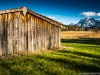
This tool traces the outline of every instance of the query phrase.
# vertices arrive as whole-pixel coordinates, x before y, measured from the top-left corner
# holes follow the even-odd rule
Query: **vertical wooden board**
[[[23,52],[23,45],[21,44],[23,44],[22,31],[23,31],[22,28],[22,21],[23,15],[21,11],[20,13],[20,34],[21,32],[20,37],[20,54],[24,53]]]
[[[51,41],[50,30],[50,23],[48,23],[48,46],[50,50],[51,48]]]
[[[41,49],[44,50],[44,35],[45,37],[44,33],[44,29],[43,20],[41,18],[41,30],[42,28],[41,37]]]
[[[48,47],[50,50],[51,46],[51,42],[50,31],[50,23],[48,23]]]
[[[16,15],[16,23],[17,21],[16,26],[16,43],[17,55],[19,52],[19,24],[20,12],[17,12]]]
[[[14,36],[14,30],[15,32],[14,27],[14,23],[15,25],[14,20],[14,13],[11,13],[11,17],[10,15],[11,19],[11,27],[10,25],[11,29],[11,32],[10,32],[12,40],[12,44],[13,50],[12,54],[14,54],[15,46],[14,41],[15,43]]]
[[[50,24],[50,48],[51,50],[53,46],[52,41],[53,43],[52,38],[52,24]]]
[[[37,41],[38,52],[40,49],[40,41],[41,43],[40,39],[40,36],[41,32],[40,34],[40,29],[39,20],[37,16],[37,36],[38,40],[37,38],[38,43]]]
[[[51,48],[50,46],[51,50],[53,48],[52,44],[53,46],[52,41],[53,43],[52,38],[52,24],[50,24],[50,36],[51,40],[50,38]]]
[[[42,23],[42,19],[40,19],[40,27],[42,31],[40,31],[41,33],[41,50],[43,50],[43,36],[44,38],[43,32],[44,32]]]
[[[30,17],[30,52],[32,52],[32,46],[33,42],[32,37],[33,36],[32,33],[32,15],[30,14],[29,13]]]
[[[4,32],[5,34],[4,29],[4,13],[2,16],[2,20],[1,18],[2,22],[2,25],[1,23],[2,27],[2,31],[1,40],[2,51],[2,55],[5,55],[5,52],[4,45],[5,47],[4,42]]]
[[[38,17],[38,28],[39,40],[38,39],[39,46],[39,50],[41,50],[41,40],[42,42],[41,37],[41,32],[42,32],[41,28],[40,19]]]
[[[21,12],[19,12],[19,18],[18,20],[19,22],[18,21],[19,25],[18,23],[19,27],[18,33],[19,37],[18,39],[20,39],[18,41],[19,49],[18,53],[21,54],[22,51],[21,46],[22,48],[21,44],[22,40],[21,42],[21,32],[22,34],[21,29],[22,31],[21,26],[21,20],[22,16],[21,18]]]
[[[61,43],[60,39],[60,27],[58,30],[59,32],[58,32],[59,44],[59,48],[61,46],[60,41]]]
[[[10,13],[8,13],[8,28],[7,29],[8,35],[7,40],[8,38],[8,54],[12,53],[10,51],[12,50],[10,46],[11,46],[11,42],[10,38],[11,40],[10,35]]]
[[[47,26],[47,22],[43,20],[44,22],[45,29],[44,27],[45,31],[45,39],[44,37],[45,41],[45,49],[47,49],[47,36],[46,35],[47,31],[47,27],[45,26]]]
[[[7,17],[8,19],[7,14],[5,14],[5,43],[6,55],[8,55],[8,49],[7,44],[8,46],[7,37],[7,29],[8,25],[8,21]]]
[[[59,28],[57,28],[57,46],[59,49]]]
[[[35,41],[36,36],[35,38],[36,27],[35,20],[34,14],[33,17],[34,22],[33,25],[34,23],[33,30],[33,35],[34,41],[33,39],[34,43],[33,45],[34,47],[34,51],[35,53],[35,48],[36,42],[35,44],[36,39]]]
[[[38,50],[41,50],[41,32],[42,32],[40,24],[40,20],[41,19],[37,18],[38,22],[37,21],[38,27]]]
[[[28,13],[28,51],[30,54],[31,50],[31,42],[30,39],[31,41],[30,34],[30,27],[31,21],[30,17],[31,17]]]
[[[35,37],[36,35],[36,52],[38,49],[38,22],[37,17],[35,17],[36,21],[36,32]]]
[[[56,40],[55,42],[56,44],[56,48],[58,48],[57,41],[57,36],[58,30],[57,32],[58,27],[56,27],[56,38],[55,36]]]
[[[25,41],[24,46],[25,53],[27,53],[27,39],[28,41],[27,36],[27,27],[28,25],[27,20],[27,16],[24,16],[24,43]],[[27,15],[27,14],[26,13],[26,15]]]
[[[47,36],[48,32],[48,27],[47,29],[48,25],[48,22],[46,22],[45,25],[45,41],[46,49],[48,49],[48,36],[47,38],[48,34]]]
[[[35,34],[36,38],[36,51],[40,50],[39,49],[38,40],[39,33],[38,35],[38,21],[37,17],[35,17],[36,21],[36,36]]]
[[[43,29],[42,36],[43,34],[42,39],[42,50],[45,50],[45,26],[43,20],[43,18],[41,22],[42,26],[42,31]]]
[[[41,31],[42,29],[41,34],[41,50],[44,50],[44,28],[43,21],[42,18],[40,23],[41,25]]]
[[[51,23],[51,28],[50,32],[51,36],[51,50],[53,47],[53,36],[52,29],[52,25]]]
[[[57,48],[57,27],[55,25],[55,48]]]
[[[31,40],[32,48],[32,52],[34,52],[34,19],[32,15],[31,16],[31,29],[32,41]]]
[[[48,49],[48,21],[46,24],[46,49]]]
[[[54,25],[52,25],[52,43],[54,49]]]
[[[25,52],[24,47],[24,42],[25,44],[24,39],[24,16],[22,12],[20,13],[21,17],[20,21],[21,33],[21,54],[23,54],[25,53],[24,50]]]
[[[50,49],[50,45],[49,40],[50,39],[49,36],[50,35],[49,32],[49,23],[48,21],[47,28],[47,41],[48,49]]]
[[[47,24],[47,47],[49,50],[49,21]]]
[[[51,27],[52,31],[52,50],[54,47],[54,24],[52,24],[52,29]]]
[[[28,53],[28,16],[26,14],[26,47]]]
[[[13,39],[12,37],[13,35],[12,27],[13,23],[12,25],[13,20],[12,15],[11,13],[8,13],[8,28],[7,29],[8,35],[7,39],[8,37],[8,54],[13,54]]]
[[[0,56],[2,56],[2,49],[1,42],[2,30],[2,15],[0,15]]]
[[[17,38],[16,34],[17,28],[17,15],[15,11],[13,14],[14,18],[13,29],[13,54],[16,54],[18,52],[16,51],[17,49],[16,45],[17,47],[17,41],[16,36]]]
[[[3,16],[2,21],[2,27],[3,31],[1,39],[1,41],[2,45],[1,43],[3,50],[3,55],[7,55],[7,48],[6,43],[7,41],[6,36],[7,38],[6,33],[6,17],[7,19],[6,14],[1,15]]]
[[[36,49],[37,41],[36,37],[37,39],[36,34],[36,17],[34,15],[34,49],[36,52],[37,47]]]
[[[13,37],[12,35],[13,39],[13,54],[15,54],[16,47],[15,42],[16,38],[15,40],[15,34],[16,28],[15,30],[16,24],[15,14],[13,13],[12,12],[13,19],[12,23],[14,23],[12,25],[13,29],[12,27]]]
[[[50,26],[50,21],[48,24],[48,46],[50,50],[51,48],[51,34],[50,31],[51,33],[50,29],[51,27]]]
[[[12,55],[14,52],[14,15],[15,14],[11,13],[10,18],[11,18],[10,25],[10,33],[11,41],[12,51]]]
[[[25,46],[26,42],[26,38],[25,35],[26,37],[25,30],[25,25],[26,27],[25,22],[26,16],[23,15],[22,24],[22,32],[23,44],[22,42],[23,48],[23,54],[27,53],[26,52]]]
[[[54,28],[55,34],[54,40],[55,42],[54,41],[55,47],[53,48],[56,48],[56,25]]]
[[[43,20],[44,28],[45,32],[44,30],[44,35],[45,37],[44,36],[45,48],[46,50],[46,21]]]
[[[24,39],[24,20],[23,22],[24,18],[24,15],[22,14],[21,26],[22,30],[22,40],[21,38],[22,42],[22,54],[24,54],[24,42],[25,44]]]
[[[53,25],[53,34],[54,32],[53,37],[53,47],[54,45],[53,50],[55,47],[55,25]]]
[[[38,50],[40,50],[40,41],[41,43],[40,36],[41,32],[39,31],[41,30],[40,27],[40,21],[38,17],[37,18],[37,25],[38,29],[37,27],[38,32],[37,30],[38,34]]]

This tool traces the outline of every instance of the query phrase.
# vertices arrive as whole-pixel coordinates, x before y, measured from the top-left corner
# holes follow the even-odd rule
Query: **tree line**
[[[83,27],[75,25],[66,25],[64,29],[61,30],[64,31],[91,31],[96,32],[100,31],[100,27],[96,26],[90,27]]]

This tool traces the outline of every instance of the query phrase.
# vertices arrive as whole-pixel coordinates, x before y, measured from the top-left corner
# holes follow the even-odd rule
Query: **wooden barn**
[[[30,10],[25,7],[21,7],[21,8],[6,10],[0,11],[0,56],[5,55],[18,54],[22,54],[31,53],[36,51],[43,50],[58,48],[60,47],[60,27],[61,29],[64,25],[61,23],[44,16],[41,15]]]

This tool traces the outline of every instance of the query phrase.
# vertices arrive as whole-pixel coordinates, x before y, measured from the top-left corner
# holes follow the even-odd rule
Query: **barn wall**
[[[58,48],[60,45],[60,31],[59,27],[58,27],[54,25],[49,22],[29,13],[28,13],[24,16],[22,12],[12,12],[14,13],[0,14],[0,56],[3,55],[17,54],[21,54],[32,53],[32,52],[41,50],[50,49]]]

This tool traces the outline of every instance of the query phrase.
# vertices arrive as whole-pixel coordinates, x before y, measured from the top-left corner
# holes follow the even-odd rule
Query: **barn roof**
[[[38,17],[51,23],[61,28],[64,28],[66,26],[64,24],[49,18],[45,16],[39,14],[25,7],[23,7],[14,9],[4,10],[0,11],[0,14],[8,13],[20,11],[23,12],[24,17],[25,16],[27,12],[28,12]]]

